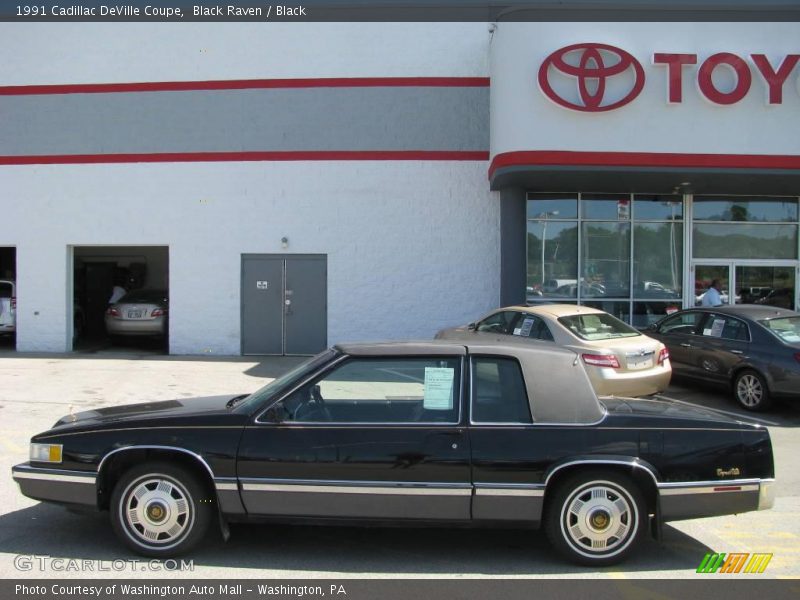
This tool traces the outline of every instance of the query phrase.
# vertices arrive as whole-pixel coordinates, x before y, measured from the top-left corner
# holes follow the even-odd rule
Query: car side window
[[[511,326],[517,316],[517,313],[510,311],[501,311],[490,316],[478,323],[476,330],[480,332],[507,334],[511,332]]]
[[[552,335],[545,321],[537,316],[525,313],[519,313],[517,318],[513,324],[512,334],[518,336],[549,341],[553,341]]]
[[[528,424],[532,422],[526,386],[519,363],[515,359],[492,357],[474,357],[471,362],[472,376],[471,419],[473,423],[519,423]]]
[[[688,312],[680,313],[664,319],[658,329],[659,333],[665,334],[668,333],[681,333],[690,334],[694,333],[704,316],[704,313],[696,311],[690,311]]]
[[[728,340],[743,341],[750,341],[749,329],[745,322],[733,317],[727,315],[709,314],[707,319],[703,324],[702,336],[707,337],[714,337]]]
[[[316,423],[457,423],[459,419],[461,358],[457,357],[392,357],[388,358],[351,358],[330,372],[304,385],[266,412],[264,421]]]

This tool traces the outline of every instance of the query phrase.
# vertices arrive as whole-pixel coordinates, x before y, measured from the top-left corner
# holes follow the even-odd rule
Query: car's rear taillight
[[[114,317],[120,317],[120,313],[119,310],[113,307],[109,307],[106,312],[107,315]]]
[[[10,300],[10,308],[12,309],[16,309],[16,297],[11,297]]]
[[[151,317],[154,317],[163,316],[167,314],[167,310],[166,309],[156,308],[151,313]]]
[[[800,353],[795,353],[794,356],[795,360],[798,362],[800,362]]]
[[[583,361],[588,365],[603,367],[608,367],[616,369],[620,368],[619,361],[615,355],[606,355],[584,354],[582,356]]]
[[[667,348],[662,348],[659,354],[658,359],[658,364],[660,365],[664,363],[665,361],[669,359],[669,352]]]

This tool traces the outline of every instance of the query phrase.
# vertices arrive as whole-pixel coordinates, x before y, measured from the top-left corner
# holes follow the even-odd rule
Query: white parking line
[[[781,423],[760,418],[748,416],[744,416],[739,413],[711,407],[684,401],[673,398],[661,394],[655,395],[655,397],[677,403],[695,407],[702,408],[718,412],[734,417],[738,420],[746,423],[751,422],[755,422],[758,424],[763,424],[775,426],[782,426]]]

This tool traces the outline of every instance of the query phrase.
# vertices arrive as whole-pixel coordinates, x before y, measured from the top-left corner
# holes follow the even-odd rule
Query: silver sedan
[[[131,291],[114,304],[110,304],[105,314],[105,326],[109,335],[120,336],[165,336],[167,331],[168,303],[167,291],[163,290],[153,290],[141,289]]]

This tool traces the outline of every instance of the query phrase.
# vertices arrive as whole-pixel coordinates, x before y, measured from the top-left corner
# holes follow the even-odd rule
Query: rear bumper
[[[608,395],[633,397],[649,395],[662,392],[668,387],[672,372],[671,367],[667,363],[647,370],[620,372],[611,368],[587,367],[586,370],[597,395]]]
[[[29,462],[12,467],[12,477],[19,486],[22,494],[35,500],[53,502],[71,505],[79,505],[97,508],[96,473],[92,472],[76,471],[31,466]]]
[[[744,479],[742,480],[710,481],[698,482],[659,483],[658,487],[661,517],[663,521],[679,520],[741,513],[772,508],[775,496],[775,479]]]
[[[134,320],[130,320],[106,317],[105,324],[107,332],[112,335],[163,335],[165,331],[165,323],[163,318],[159,317],[152,319]]]

